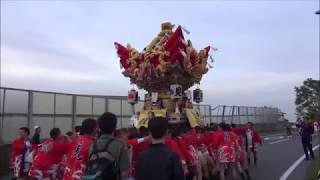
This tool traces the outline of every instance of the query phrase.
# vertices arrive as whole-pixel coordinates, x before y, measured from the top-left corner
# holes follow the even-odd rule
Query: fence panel
[[[4,112],[7,113],[22,113],[27,114],[28,112],[28,92],[26,91],[10,90],[6,90],[6,95],[5,99]]]
[[[121,100],[122,105],[121,106],[121,115],[124,116],[131,116],[133,113],[131,104],[128,103],[127,100]]]
[[[4,113],[3,112],[3,108],[4,94],[4,89],[0,89],[0,114]]]
[[[76,96],[76,114],[79,115],[92,115],[92,97],[82,96]]]
[[[98,116],[104,113],[106,109],[106,102],[105,98],[93,98],[93,115],[97,115]]]
[[[58,114],[66,114],[71,115],[72,113],[72,106],[73,108],[72,100],[72,96],[70,95],[56,94],[55,107],[55,113]]]
[[[71,131],[73,126],[81,125],[82,121],[87,118],[97,118],[107,110],[117,115],[118,119],[117,128],[128,127],[132,113],[132,109],[131,105],[127,103],[127,97],[123,96],[100,96],[78,95],[66,94],[49,92],[33,91],[9,88],[0,88],[0,114],[2,115],[0,119],[1,128],[0,137],[0,143],[10,142],[17,137],[19,128],[23,126],[28,126],[33,134],[33,125],[39,125],[42,129],[41,137],[45,138],[49,137],[49,132],[51,128],[56,127],[60,128],[64,132]],[[202,114],[206,124],[212,123],[218,123],[224,121],[228,123],[244,124],[250,121],[257,123],[274,123],[279,122],[280,116],[280,112],[278,108],[264,107],[227,106],[221,105],[214,107],[208,105],[199,105],[199,109]],[[143,110],[144,101],[140,101],[135,106],[135,113]],[[32,98],[29,100],[29,91]],[[75,97],[74,102],[72,97]]]
[[[4,116],[3,128],[2,137],[3,142],[8,143],[8,142],[12,142],[19,134],[19,130],[17,130],[21,127],[27,127],[28,125],[27,116]]]
[[[116,115],[121,116],[121,100],[117,99],[108,99],[108,111],[114,113]]]
[[[55,122],[54,127],[59,128],[60,128],[60,130],[64,133],[65,133],[72,130],[72,117],[55,117],[54,122]]]
[[[37,93],[33,93],[33,113],[36,114],[54,114],[54,94],[44,93],[39,93],[35,92]]]

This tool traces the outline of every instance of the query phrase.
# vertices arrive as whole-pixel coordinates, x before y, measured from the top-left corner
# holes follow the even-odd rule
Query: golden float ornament
[[[146,90],[150,94],[145,96],[144,110],[162,109],[166,109],[168,117],[172,116],[171,120],[176,119],[181,119],[182,114],[179,118],[176,116],[180,113],[185,113],[183,109],[189,107],[180,108],[189,101],[186,94],[182,93],[181,100],[170,97],[170,87],[174,84],[179,87],[179,91],[184,92],[195,84],[199,84],[204,74],[208,73],[208,68],[210,68],[210,63],[208,63],[209,52],[214,49],[208,46],[198,52],[193,46],[191,40],[185,40],[183,32],[184,30],[188,35],[190,32],[180,26],[180,25],[174,30],[175,25],[169,22],[161,23],[161,32],[140,52],[131,46],[131,44],[127,44],[126,47],[116,42],[114,43],[119,57],[121,66],[125,70],[121,73],[126,77],[130,78],[131,83],[136,84],[138,88]],[[156,91],[158,98],[158,103],[151,103],[151,94]]]

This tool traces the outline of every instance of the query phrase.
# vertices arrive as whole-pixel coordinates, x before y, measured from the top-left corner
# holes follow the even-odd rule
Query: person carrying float
[[[245,173],[248,179],[250,180],[251,178],[251,176],[249,172],[249,169],[247,161],[245,159],[245,148],[244,144],[245,138],[245,129],[243,128],[236,128],[236,126],[235,124],[231,124],[231,131],[238,135],[238,143],[240,147],[238,152],[237,155],[236,162],[237,168],[240,173]]]
[[[59,128],[53,128],[50,132],[50,136],[51,138],[42,143],[42,144],[37,153],[35,156],[29,175],[33,180],[40,180],[44,179],[55,180],[62,179],[63,173],[61,166],[62,166],[62,161],[63,157],[67,152],[68,148],[68,144],[64,139]]]
[[[257,150],[258,144],[262,145],[262,141],[260,136],[259,134],[253,126],[253,124],[252,122],[248,122],[246,126],[245,133],[245,148],[247,156],[247,161],[250,166],[251,160],[251,154],[253,154],[254,162],[255,166],[257,163]]]
[[[95,138],[97,134],[97,127],[98,129],[97,121],[93,119],[88,118],[82,122],[81,131],[81,135],[71,143],[68,149],[66,164],[66,166],[63,178],[65,180],[81,180],[86,168],[86,163],[88,162],[89,158],[89,149]]]
[[[237,140],[238,138],[236,134],[229,130],[231,130],[231,129],[228,125],[224,123],[220,123],[218,127],[218,131],[214,134],[213,139],[213,149],[217,149],[217,160],[219,164],[220,180],[225,180],[225,169],[228,165],[230,167],[232,174],[232,178],[235,179],[237,178],[236,166],[236,162],[237,154],[240,148]]]
[[[32,150],[36,149],[36,145],[33,145],[29,137],[30,132],[29,128],[25,127],[22,127],[18,130],[20,131],[20,135],[12,144],[11,166],[13,170],[13,177],[16,178],[24,178],[28,177],[28,173],[30,169],[33,158],[33,155]]]

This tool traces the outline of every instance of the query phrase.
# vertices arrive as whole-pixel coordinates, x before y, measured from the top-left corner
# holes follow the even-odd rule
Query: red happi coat
[[[218,157],[217,152],[217,147],[214,147],[214,146],[217,142],[216,143],[217,139],[217,133],[219,132],[215,131],[210,131],[212,132],[209,132],[207,136],[208,136],[208,140],[207,140],[209,144],[208,147],[208,148],[211,153],[212,158],[215,160],[219,159],[218,158],[217,155]]]
[[[244,152],[245,152],[244,150],[245,146],[244,148],[245,134],[245,128],[233,128],[232,131],[233,132],[236,134],[237,134],[238,138],[238,142],[240,149],[239,147],[239,151],[237,155],[237,162],[243,162],[244,160]]]
[[[255,129],[252,129],[253,133],[253,142],[256,144],[262,144],[261,136],[260,135]]]
[[[203,134],[202,135],[202,143],[205,145],[203,146],[207,148],[206,149],[211,157],[213,155],[212,148],[212,142],[213,144],[212,140],[211,135],[212,132],[208,132]]]
[[[186,140],[190,146],[191,145],[194,146],[195,149],[202,152],[203,153],[207,151],[207,147],[206,145],[207,141],[207,137],[203,134],[196,133],[195,129],[193,129],[189,131],[185,136]]]
[[[258,144],[262,144],[262,141],[260,136],[258,132],[253,128],[249,129],[250,128],[246,128],[245,131],[245,147],[246,151],[256,152],[256,145]],[[246,134],[248,130],[249,132],[251,129],[252,135],[252,142],[249,142],[249,141]]]
[[[11,163],[10,163],[12,168],[13,168],[14,173],[14,177],[21,177],[24,170],[24,162],[25,154],[28,148],[30,153],[34,146],[36,145],[32,145],[30,140],[21,137],[17,139],[12,143],[12,150]],[[27,147],[26,143],[29,142],[30,146],[29,147]]]
[[[138,157],[139,154],[150,146],[151,142],[150,140],[145,141],[141,142],[138,142],[138,139],[132,139],[127,141],[127,144],[129,144],[133,146],[133,153],[135,157]],[[171,138],[167,137],[165,139],[165,143],[166,147],[167,147],[176,153],[177,153],[181,160],[186,160],[186,159],[177,143]],[[132,158],[136,160],[138,159],[134,158]]]
[[[68,149],[67,157],[66,166],[63,178],[65,180],[81,180],[82,177],[84,173],[86,166],[86,164],[89,158],[89,149],[93,141],[94,140],[90,137],[84,135],[80,135],[78,138],[71,143]]]
[[[179,137],[181,136],[174,138],[174,140],[177,144],[179,147],[185,158],[187,163],[191,163],[193,162],[193,158],[190,152],[189,152],[187,144],[183,138],[184,137]]]
[[[255,148],[256,144],[262,144],[261,136],[260,135],[254,128],[250,129],[252,132],[252,142],[248,142],[247,135],[248,134],[246,134],[249,129],[250,128],[234,128],[231,130],[239,136],[242,136],[244,140],[244,142],[242,142],[245,147],[246,151],[251,150],[251,151],[255,151],[256,147]]]
[[[134,176],[135,172],[136,165],[139,157],[140,153],[147,149],[151,143],[151,141],[149,140],[145,140],[141,141],[137,139],[139,138],[135,138],[127,141],[127,144],[132,145],[132,158],[131,167],[130,176]]]
[[[133,151],[132,156],[131,172],[130,173],[131,176],[134,176],[136,164],[140,154],[142,152],[148,148],[150,146],[151,142],[150,140],[146,140],[140,141],[139,139],[135,138],[127,141],[127,145],[128,144],[132,145],[133,149],[131,150]],[[170,138],[167,137],[165,140],[165,145],[170,149],[179,155],[180,159],[183,161],[187,160],[186,159],[180,148],[176,142]]]
[[[192,129],[184,135],[185,143],[186,141],[187,145],[191,145],[195,147],[196,148],[199,144],[196,131],[193,129]]]
[[[189,153],[193,156],[192,157],[194,163],[198,163],[199,159],[198,152],[198,140],[196,136],[195,130],[192,130],[190,131],[184,135],[184,141],[186,144],[188,148]]]
[[[186,162],[186,157],[185,157],[177,143],[170,137],[167,136],[165,139],[165,145],[171,150],[176,153],[177,153],[177,154],[180,158],[181,161]]]
[[[67,153],[68,148],[68,144],[50,139],[42,143],[35,156],[31,169],[29,173],[30,176],[35,179],[42,179],[46,178],[52,180],[58,179],[62,177],[62,173],[60,168],[63,155]]]
[[[217,149],[217,158],[220,163],[223,163],[236,162],[236,154],[239,150],[238,138],[236,134],[230,131],[218,131],[214,134],[213,139],[214,137],[213,148],[213,149]]]
[[[14,163],[16,162],[14,162],[17,157],[18,156],[23,154],[24,150],[24,140],[25,142],[24,138],[20,138],[22,137],[19,138],[15,140],[14,141],[12,144],[12,150],[11,161],[11,165],[13,168],[15,164]]]

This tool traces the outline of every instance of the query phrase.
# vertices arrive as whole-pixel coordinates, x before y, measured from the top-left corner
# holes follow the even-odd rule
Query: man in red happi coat
[[[248,122],[246,126],[245,133],[245,147],[247,154],[247,160],[249,165],[250,163],[250,159],[251,153],[253,154],[254,158],[254,163],[256,166],[257,160],[257,145],[260,144],[261,146],[262,142],[261,138],[259,134],[253,126],[253,124],[252,122]]]
[[[257,146],[258,144],[262,144],[261,136],[260,135],[253,126],[253,124],[252,122],[248,122],[245,128],[234,128],[231,130],[239,136],[243,137],[244,141],[244,145],[247,157],[248,164],[250,164],[250,159],[251,153],[253,154],[254,158],[254,162],[256,165],[257,161]]]
[[[230,126],[224,123],[220,123],[219,126],[218,131],[214,134],[213,139],[213,149],[217,149],[217,159],[220,166],[220,179],[223,180],[225,179],[224,170],[224,168],[225,164],[229,164],[231,168],[233,178],[235,179],[237,178],[236,167],[236,156],[240,149],[238,142],[238,136],[233,132],[231,130]]]
[[[50,136],[51,138],[42,143],[41,147],[39,149],[36,154],[30,171],[29,174],[32,179],[40,179],[38,180],[44,179],[57,180],[62,178],[63,174],[61,170],[61,163],[63,156],[67,153],[68,147],[68,142],[64,141],[63,137],[59,128],[53,128],[50,132]]]
[[[131,165],[131,169],[129,173],[130,178],[131,177],[134,177],[135,170],[137,161],[140,154],[149,147],[150,143],[151,143],[149,135],[144,137],[139,138],[135,138],[128,140],[127,139],[127,144],[132,146],[132,154]]]
[[[81,180],[82,177],[86,168],[86,164],[89,158],[89,149],[97,133],[97,124],[96,120],[92,119],[87,119],[82,122],[82,127],[81,131],[83,135],[81,135],[71,143],[68,150],[67,157],[66,166],[63,178],[65,180]]]
[[[30,130],[26,127],[22,127],[18,130],[20,130],[20,135],[12,144],[12,146],[11,167],[13,168],[13,177],[18,178],[23,177],[27,177],[31,166],[32,158],[32,150],[36,148],[36,147],[37,146],[32,144],[30,139],[29,138]]]

